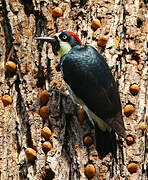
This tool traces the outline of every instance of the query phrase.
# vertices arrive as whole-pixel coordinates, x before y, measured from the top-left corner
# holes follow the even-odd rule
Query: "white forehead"
[[[60,36],[61,32],[57,33],[53,36],[56,36],[59,40],[59,34]]]

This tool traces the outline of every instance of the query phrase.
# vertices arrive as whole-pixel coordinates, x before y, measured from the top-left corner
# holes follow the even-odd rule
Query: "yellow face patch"
[[[71,47],[69,43],[68,42],[60,41],[60,50],[57,52],[59,56],[60,57],[68,53],[71,49]]]
[[[55,35],[58,39],[60,44],[60,50],[57,52],[59,57],[60,57],[68,53],[71,49],[72,48],[68,42],[61,41],[59,37],[60,33],[56,33]]]

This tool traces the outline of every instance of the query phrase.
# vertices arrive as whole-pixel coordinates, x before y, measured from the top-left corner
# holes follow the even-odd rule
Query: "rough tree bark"
[[[147,43],[146,36],[148,32],[147,19],[147,1],[132,0],[128,1],[124,0],[99,0],[69,0],[59,1],[55,0],[51,1],[45,0],[0,0],[0,95],[9,94],[13,99],[13,103],[5,107],[0,98],[0,179],[4,180],[13,179],[53,179],[58,180],[79,179],[84,180],[88,178],[85,175],[85,166],[90,162],[94,164],[96,169],[96,176],[92,179],[119,179],[142,180],[148,178],[148,153],[147,130],[142,131],[137,124],[142,121],[147,121],[146,117],[148,102],[146,98],[147,92],[147,51]],[[96,41],[100,35],[107,35],[109,39],[106,47],[100,49],[101,53],[105,56],[119,85],[119,89],[121,97],[122,107],[129,103],[134,105],[135,109],[134,113],[130,117],[123,116],[128,135],[132,135],[135,140],[134,144],[128,146],[124,140],[122,147],[123,151],[119,147],[117,150],[117,163],[112,159],[110,154],[102,159],[98,158],[95,148],[95,143],[88,148],[84,146],[83,137],[88,134],[94,137],[94,132],[86,118],[85,122],[81,125],[77,118],[76,112],[77,108],[66,94],[67,92],[63,81],[60,72],[57,72],[55,67],[59,59],[53,55],[51,47],[45,43],[43,44],[36,42],[35,37],[47,35],[51,35],[64,29],[71,30],[78,34],[83,43],[91,44],[98,49]],[[50,97],[48,104],[51,113],[47,119],[42,119],[39,114],[40,105],[39,98],[42,89],[48,90]],[[52,150],[45,155],[41,145],[44,140],[41,136],[41,130],[44,126],[48,126],[53,132],[51,139],[53,146]],[[36,150],[37,156],[36,160],[32,162],[27,159],[25,155],[25,148],[30,147]],[[9,59],[17,64],[17,69],[15,73],[10,73],[6,71],[5,64]],[[52,9],[56,6],[63,8],[63,16],[57,19],[52,17]],[[95,31],[91,28],[91,22],[93,18],[99,18],[102,24],[100,28]],[[139,85],[140,90],[137,96],[133,96],[129,90],[129,86],[135,83]],[[135,162],[138,168],[136,172],[131,174],[127,169],[127,165],[131,162]]]

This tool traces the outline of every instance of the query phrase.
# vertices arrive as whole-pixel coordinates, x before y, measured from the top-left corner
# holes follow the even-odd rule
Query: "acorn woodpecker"
[[[96,49],[89,45],[82,45],[82,43],[76,34],[70,31],[62,31],[64,32],[57,33],[52,37],[39,37],[35,39],[42,40],[51,43],[54,54],[60,56],[60,68],[63,78],[65,81],[71,97],[75,103],[82,105],[88,116],[91,121],[94,120],[95,125],[97,125],[103,132],[107,132],[111,133],[112,130],[116,132],[119,136],[126,138],[126,134],[123,120],[119,92],[116,83],[109,67],[105,59]]]

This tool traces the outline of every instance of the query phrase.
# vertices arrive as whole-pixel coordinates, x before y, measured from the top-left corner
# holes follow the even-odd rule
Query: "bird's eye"
[[[63,35],[62,38],[64,40],[68,39],[67,38],[67,35]]]

